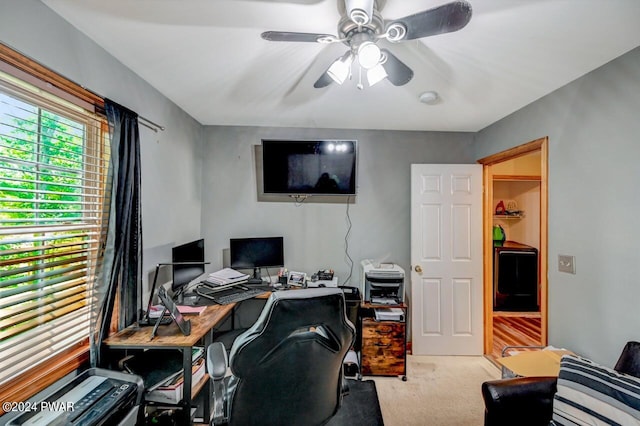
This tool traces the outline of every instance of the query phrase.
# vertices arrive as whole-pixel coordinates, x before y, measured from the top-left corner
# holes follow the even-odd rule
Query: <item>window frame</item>
[[[34,395],[68,374],[88,366],[89,362],[89,337],[82,341],[72,345],[43,363],[22,373],[11,381],[0,386],[0,401],[23,401]],[[77,104],[84,108],[92,107],[94,111],[100,113],[104,111],[104,100],[99,96],[85,89],[76,83],[32,60],[0,42],[0,64],[6,73],[7,67],[16,72],[8,72],[19,78],[37,86],[45,91]],[[108,134],[108,124],[103,119],[101,131],[102,135]],[[5,414],[3,409],[0,414]]]

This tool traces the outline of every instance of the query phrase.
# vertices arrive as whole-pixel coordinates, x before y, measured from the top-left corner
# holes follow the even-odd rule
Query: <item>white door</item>
[[[482,199],[482,166],[478,164],[441,165],[413,164],[411,171],[411,289],[412,353],[419,355],[481,355],[483,351],[483,312]]]

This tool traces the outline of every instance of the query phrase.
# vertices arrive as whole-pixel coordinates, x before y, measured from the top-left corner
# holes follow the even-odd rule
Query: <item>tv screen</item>
[[[283,194],[354,195],[356,191],[356,140],[321,140],[307,141],[285,140],[262,140],[263,158],[263,181],[265,194]]]
[[[204,273],[204,240],[201,239],[177,246],[172,248],[172,263],[182,263],[197,262],[192,265],[187,264],[183,265],[172,265],[173,277],[172,290],[176,291],[180,290],[192,281]]]

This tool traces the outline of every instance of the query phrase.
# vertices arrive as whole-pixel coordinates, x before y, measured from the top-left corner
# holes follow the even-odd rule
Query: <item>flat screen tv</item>
[[[263,164],[263,181],[265,194],[312,195],[356,195],[356,175],[357,153],[355,140],[262,140]]]

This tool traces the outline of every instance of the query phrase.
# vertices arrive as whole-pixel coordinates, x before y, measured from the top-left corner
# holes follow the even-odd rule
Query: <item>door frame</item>
[[[532,141],[480,159],[476,161],[483,165],[483,235],[484,279],[484,354],[491,354],[493,350],[493,235],[492,231],[494,210],[493,203],[493,176],[491,166],[532,152],[539,151],[541,155],[540,174],[540,246],[539,250],[540,262],[540,302],[541,324],[541,344],[546,346],[548,337],[548,207],[548,137],[543,137]]]

